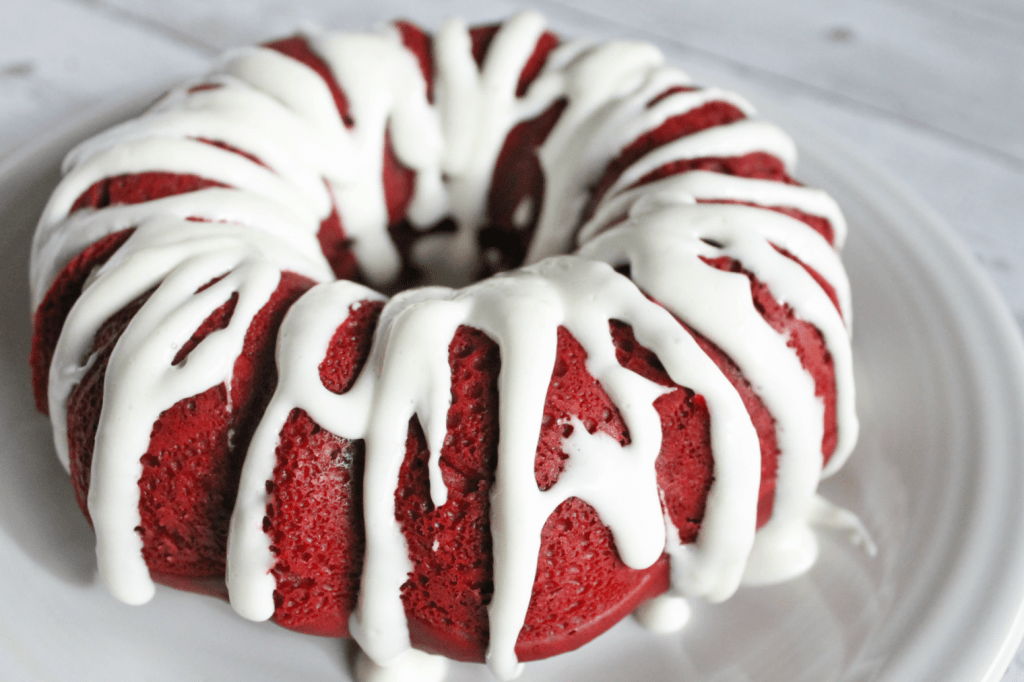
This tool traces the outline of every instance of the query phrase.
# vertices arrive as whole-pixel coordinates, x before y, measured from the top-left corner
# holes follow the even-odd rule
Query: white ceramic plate
[[[823,485],[826,497],[860,514],[880,549],[872,560],[837,536],[822,532],[822,557],[810,574],[785,585],[742,590],[723,606],[696,605],[690,627],[671,637],[651,635],[629,619],[580,651],[528,666],[522,680],[685,680],[689,682],[909,681],[992,682],[1000,678],[1024,630],[1024,348],[1009,313],[964,250],[929,209],[823,134],[791,124],[802,150],[800,177],[835,194],[852,226],[845,254],[853,286],[856,320],[855,349],[862,434],[860,444],[846,469]],[[352,648],[337,641],[297,635],[271,625],[245,622],[219,601],[164,589],[146,607],[127,607],[109,597],[95,579],[92,533],[76,507],[70,485],[53,452],[49,423],[32,408],[28,367],[29,329],[27,258],[34,221],[57,178],[60,158],[73,143],[138,109],[138,102],[108,109],[58,131],[0,165],[0,273],[4,293],[0,305],[0,559],[0,678],[15,680],[218,680],[336,681],[348,679]],[[491,679],[482,665],[454,665],[451,681]]]

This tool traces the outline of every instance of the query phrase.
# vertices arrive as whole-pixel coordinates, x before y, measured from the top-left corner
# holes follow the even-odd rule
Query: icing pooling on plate
[[[58,450],[66,464],[66,397],[89,366],[88,350],[102,322],[147,290],[156,289],[116,345],[106,380],[121,387],[105,395],[89,496],[102,578],[118,598],[139,604],[153,595],[138,536],[138,482],[150,424],[174,402],[230,380],[231,365],[249,324],[287,269],[323,282],[333,279],[315,238],[320,222],[336,208],[368,282],[380,285],[393,279],[402,263],[388,236],[381,153],[388,135],[398,158],[417,178],[408,217],[421,228],[451,215],[457,230],[420,239],[412,253],[418,265],[444,281],[465,282],[480,260],[477,238],[498,154],[510,129],[564,99],[565,109],[538,151],[546,185],[537,225],[526,259],[534,265],[460,289],[429,287],[400,294],[386,304],[366,368],[348,393],[335,396],[320,385],[318,366],[333,332],[356,306],[384,297],[363,286],[343,281],[314,287],[290,310],[278,339],[279,385],[249,449],[229,542],[228,581],[233,606],[248,618],[265,619],[273,614],[273,558],[262,523],[278,434],[291,408],[302,407],[322,426],[342,437],[366,439],[365,510],[368,552],[352,634],[378,664],[398,659],[410,643],[399,592],[409,565],[392,504],[409,418],[419,417],[430,449],[431,494],[436,506],[447,498],[437,465],[451,395],[447,345],[459,324],[485,331],[501,348],[499,466],[492,495],[495,589],[491,606],[488,663],[504,679],[520,669],[513,650],[528,605],[543,522],[560,501],[574,495],[592,504],[612,531],[626,565],[643,569],[668,552],[675,593],[721,600],[732,594],[745,571],[760,581],[793,575],[814,561],[814,538],[805,528],[821,469],[822,407],[811,380],[782,338],[753,310],[747,277],[712,269],[698,257],[734,257],[824,335],[836,369],[840,441],[828,469],[841,465],[856,438],[848,341],[843,319],[804,269],[772,248],[772,243],[795,255],[830,282],[849,321],[849,288],[832,246],[804,223],[760,208],[694,205],[695,200],[730,200],[791,207],[829,220],[840,244],[846,229],[836,205],[819,190],[695,170],[637,186],[636,182],[668,161],[767,152],[793,168],[796,152],[790,139],[734,94],[696,87],[652,46],[635,42],[571,43],[557,48],[522,97],[516,84],[545,27],[539,15],[527,11],[502,25],[478,68],[466,24],[451,20],[435,35],[435,99],[430,102],[418,63],[394,29],[367,36],[322,32],[307,38],[345,93],[354,125],[346,126],[323,79],[304,64],[264,47],[230,53],[215,73],[174,90],[145,115],[84,143],[67,158],[66,175],[43,214],[33,247],[32,283],[36,304],[69,258],[100,237],[137,225],[133,236],[94,276],[68,318],[51,367],[50,398]],[[662,439],[653,401],[666,390],[619,366],[607,327],[610,318],[630,323],[639,342],[654,351],[674,381],[704,395],[710,409],[715,479],[698,539],[685,547],[663,514],[652,467]],[[633,438],[627,447],[577,427],[564,444],[571,463],[555,487],[541,492],[534,481],[533,458],[559,325],[569,330],[587,352],[587,368],[618,406]],[[672,314],[720,346],[742,369],[777,420],[781,455],[774,518],[754,539],[760,449],[739,397]],[[729,102],[748,117],[660,144],[624,170],[578,233],[573,228],[603,168],[631,141],[678,115],[711,102]],[[70,211],[80,194],[102,178],[151,171],[193,174],[228,185],[134,205]],[[237,292],[240,302],[228,328],[199,342],[183,366],[171,366],[174,353],[208,314]],[[159,381],[139,367],[149,357],[174,380]],[[257,161],[200,141],[213,139],[256,156]],[[631,265],[632,282],[599,261]],[[705,291],[698,306],[678,294],[683,289]],[[576,240],[583,245],[579,255],[560,257]]]

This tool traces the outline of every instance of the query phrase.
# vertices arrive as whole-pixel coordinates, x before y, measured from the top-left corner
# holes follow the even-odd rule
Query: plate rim
[[[1011,362],[1001,377],[1005,383],[1004,392],[1016,393],[1019,418],[1024,418],[1024,337],[1017,322],[994,282],[972,256],[968,245],[936,210],[885,167],[870,160],[844,140],[829,132],[818,123],[801,118],[758,93],[758,108],[768,114],[765,118],[778,123],[795,139],[802,158],[810,157],[844,182],[854,187],[861,196],[884,195],[905,213],[913,216],[924,229],[924,234],[910,235],[904,232],[894,235],[921,247],[928,236],[936,240],[929,245],[931,254],[938,254],[955,267],[955,273],[966,285],[962,298],[972,298],[982,306],[974,310],[975,318],[990,324],[986,336],[992,346],[1000,346],[1005,352],[999,356]],[[1016,576],[1016,595],[1006,603],[1014,605],[1001,614],[1001,640],[991,645],[987,663],[973,677],[978,682],[999,682],[1004,676],[1024,637],[1024,525],[1016,537],[1013,565]],[[905,670],[911,663],[903,662],[900,666],[878,678],[895,682],[910,679]],[[1024,458],[1024,443],[1017,439],[1016,455]],[[828,148],[831,159],[820,158],[820,150]],[[1010,414],[1011,410],[999,406],[1002,413]],[[930,679],[940,679],[944,671],[936,670],[938,676]],[[912,651],[920,661],[923,652]],[[926,261],[934,268],[934,257]],[[1012,416],[1002,422],[1011,425]],[[982,648],[981,642],[974,642],[975,647]],[[912,648],[923,648],[918,643]]]
[[[764,118],[777,123],[796,140],[802,156],[810,158],[864,195],[881,194],[896,202],[904,213],[912,215],[934,241],[929,248],[955,266],[955,273],[967,286],[965,291],[983,305],[974,312],[989,325],[987,339],[1005,349],[1011,364],[1002,376],[1009,391],[1024,397],[1024,341],[1017,323],[994,283],[973,258],[966,244],[934,209],[884,167],[868,159],[843,140],[820,125],[797,116],[758,93],[758,108],[765,113]],[[118,100],[103,102],[68,117],[44,134],[22,143],[0,158],[0,188],[17,181],[19,168],[39,168],[40,158],[54,156],[58,151],[140,111],[167,88],[146,88]],[[997,682],[1002,678],[1024,635],[1024,535],[1016,537],[1013,567],[1019,578],[1016,593],[994,627],[1002,633],[1001,641],[990,643],[988,653],[974,653],[986,662],[973,678],[979,682]],[[904,680],[909,662],[903,661],[902,666],[892,670],[881,670],[875,680]],[[823,159],[809,150],[828,149],[833,158]],[[971,640],[974,649],[983,648],[982,644]],[[1024,443],[1016,449],[1024,457]],[[11,239],[7,233],[2,241]]]

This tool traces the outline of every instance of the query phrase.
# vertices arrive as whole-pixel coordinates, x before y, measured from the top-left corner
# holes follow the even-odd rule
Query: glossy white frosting
[[[442,656],[433,655],[409,648],[388,666],[380,666],[362,651],[357,653],[354,669],[355,678],[360,682],[442,682],[447,676],[450,661]]]
[[[501,351],[498,466],[491,496],[494,578],[487,663],[504,680],[521,670],[514,649],[529,603],[543,523],[560,502],[575,496],[591,504],[610,528],[625,564],[647,568],[665,552],[671,557],[672,596],[644,610],[681,624],[680,596],[725,600],[742,581],[778,580],[806,570],[817,552],[808,521],[821,515],[813,494],[822,471],[823,404],[792,349],[753,308],[747,276],[711,268],[699,258],[729,255],[822,333],[835,366],[840,442],[827,470],[841,466],[857,439],[849,342],[849,287],[834,249],[807,224],[772,211],[744,206],[696,204],[698,200],[726,200],[790,207],[828,219],[841,245],[846,227],[836,204],[819,190],[694,170],[634,188],[645,174],[672,160],[766,152],[794,167],[796,146],[738,96],[711,88],[660,94],[693,83],[649,44],[572,42],[557,48],[523,96],[515,96],[519,76],[545,26],[540,15],[526,11],[503,24],[478,69],[465,23],[452,19],[434,36],[435,98],[430,103],[418,64],[393,27],[370,35],[316,32],[307,41],[330,68],[348,101],[352,127],[343,124],[327,85],[312,69],[269,48],[249,48],[228,54],[212,74],[173,90],[146,114],[85,142],[68,156],[64,178],[44,211],[33,247],[31,278],[36,305],[67,261],[87,245],[120,229],[138,227],[123,247],[93,275],[64,325],[51,368],[49,392],[57,449],[67,467],[66,400],[91,363],[87,355],[102,322],[134,299],[155,289],[116,344],[108,366],[89,495],[101,577],[115,595],[128,603],[144,603],[154,594],[137,535],[140,465],[153,422],[174,403],[220,384],[227,385],[246,330],[287,269],[321,282],[290,308],[278,337],[278,386],[249,447],[229,536],[227,580],[233,607],[249,619],[273,616],[274,560],[263,524],[279,434],[292,408],[303,408],[319,425],[344,438],[366,440],[364,503],[366,555],[358,606],[350,622],[352,634],[372,660],[367,679],[381,679],[387,664],[408,661],[409,635],[399,591],[411,567],[393,503],[410,418],[419,417],[430,451],[430,491],[436,506],[448,499],[438,465],[451,395],[448,345],[460,324],[481,329]],[[509,130],[564,99],[567,106],[538,152],[546,183],[543,203],[517,207],[517,225],[539,216],[524,268],[457,289],[437,285],[401,293],[385,304],[366,367],[349,391],[338,396],[321,385],[318,367],[335,330],[360,304],[385,298],[368,287],[334,279],[315,239],[321,221],[337,209],[367,281],[378,286],[393,280],[402,264],[388,233],[382,169],[385,135],[417,180],[408,218],[422,229],[449,215],[458,229],[419,240],[412,258],[440,284],[465,286],[480,260],[478,238],[496,160]],[[638,341],[656,354],[673,380],[705,396],[711,416],[714,480],[697,542],[684,546],[663,510],[654,470],[663,435],[653,401],[666,390],[619,365],[608,327],[612,318],[630,324]],[[570,331],[587,352],[587,367],[619,409],[632,438],[626,447],[577,423],[563,445],[570,464],[553,488],[539,490],[532,465],[560,326]],[[775,417],[780,455],[774,516],[754,537],[761,450],[738,393],[672,315],[686,322],[730,355]],[[582,209],[607,163],[634,139],[677,115],[712,101],[730,102],[748,116],[656,147],[625,169],[578,232]],[[193,174],[228,185],[133,205],[71,211],[74,200],[99,179],[147,170]],[[239,301],[228,327],[203,339],[180,366],[171,360],[207,315],[237,293]],[[822,275],[836,291],[842,315],[806,270],[771,246],[785,249]],[[260,158],[262,164],[198,140],[218,140]],[[629,263],[632,281],[611,268]]]
[[[687,601],[683,598],[666,594],[647,601],[634,611],[633,615],[646,629],[659,634],[668,634],[679,631],[688,623],[691,615],[691,609]]]

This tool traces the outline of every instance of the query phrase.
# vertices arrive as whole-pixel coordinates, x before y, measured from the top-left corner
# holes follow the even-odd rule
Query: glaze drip
[[[271,48],[232,51],[210,74],[172,90],[144,115],[83,143],[66,158],[65,177],[44,211],[33,245],[31,280],[36,307],[74,254],[107,235],[135,227],[129,240],[93,274],[67,318],[50,368],[49,401],[58,453],[67,467],[66,398],[90,366],[89,350],[103,322],[143,294],[152,291],[111,354],[93,460],[89,510],[96,529],[100,574],[112,593],[128,603],[146,602],[154,593],[137,534],[140,464],[153,422],[177,401],[229,381],[246,329],[287,271],[319,282],[291,307],[278,334],[278,385],[249,445],[229,534],[227,580],[232,606],[246,617],[261,621],[274,615],[274,558],[263,523],[280,430],[296,407],[338,437],[365,441],[364,509],[367,554],[351,633],[376,666],[408,660],[410,638],[400,594],[410,564],[393,505],[409,419],[418,418],[429,446],[430,495],[436,507],[448,500],[438,464],[452,395],[447,346],[460,325],[480,329],[501,351],[498,465],[491,495],[494,580],[487,662],[498,677],[511,680],[522,669],[514,650],[529,604],[544,521],[561,502],[574,496],[595,507],[628,567],[645,568],[669,554],[673,595],[723,600],[741,583],[779,580],[806,570],[817,552],[808,521],[821,515],[813,493],[822,472],[823,402],[786,338],[763,319],[751,300],[751,276],[821,334],[834,366],[838,441],[825,473],[839,468],[857,439],[849,342],[849,287],[834,247],[808,223],[770,209],[783,207],[828,223],[836,248],[845,240],[845,222],[827,194],[797,184],[695,169],[652,180],[652,173],[677,163],[768,154],[788,175],[797,161],[794,143],[737,95],[695,85],[649,44],[570,42],[551,50],[537,76],[520,92],[520,78],[546,28],[540,15],[527,11],[501,25],[478,65],[467,25],[451,20],[433,38],[432,98],[419,61],[393,26],[371,35],[314,32],[304,39],[335,79],[333,89],[315,69]],[[656,354],[672,381],[705,397],[711,417],[714,480],[697,541],[685,546],[664,510],[653,467],[663,439],[654,401],[668,390],[619,365],[608,327],[613,319],[631,326],[638,342]],[[334,279],[316,235],[334,211],[365,283],[388,286],[408,265],[390,236],[383,153],[387,144],[416,182],[404,216],[415,234],[409,260],[436,285],[405,291],[386,301],[365,368],[348,391],[336,395],[321,385],[318,368],[335,330],[360,306],[386,298],[366,285]],[[627,446],[577,424],[562,445],[569,464],[553,488],[539,490],[532,465],[561,326],[587,351],[586,367],[618,408],[632,438]],[[517,229],[537,218],[522,267],[469,285],[485,258],[480,243],[495,166],[510,131],[556,107],[561,113],[535,151],[543,174],[543,195],[524,198],[512,215]],[[722,350],[739,368],[774,416],[781,453],[773,518],[755,535],[760,464],[759,439],[737,392],[680,321]],[[145,202],[73,210],[78,197],[103,179],[150,172],[196,175],[219,185]],[[605,168],[636,140],[654,134],[686,115],[719,102],[736,119],[661,142],[628,163],[586,213]],[[179,366],[171,361],[199,323],[234,295],[238,303],[227,327],[204,338]],[[742,265],[743,272],[727,272],[708,263],[724,257]],[[833,288],[838,309],[810,271]],[[343,92],[348,110],[340,113],[333,90]],[[454,229],[432,229],[446,219]]]

